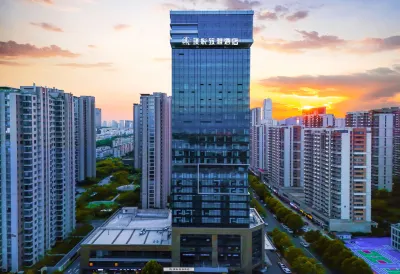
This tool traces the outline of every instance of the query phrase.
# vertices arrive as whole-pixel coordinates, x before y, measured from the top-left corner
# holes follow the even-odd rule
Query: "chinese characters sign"
[[[239,39],[237,38],[193,38],[186,37],[182,38],[182,44],[185,45],[232,45],[238,45],[239,43]]]

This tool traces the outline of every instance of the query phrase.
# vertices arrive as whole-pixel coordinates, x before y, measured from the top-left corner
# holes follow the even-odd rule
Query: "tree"
[[[31,269],[29,269],[24,273],[29,274],[35,274],[35,271]]]
[[[276,213],[277,216],[279,220],[284,220],[284,219],[286,216],[287,215],[291,213],[288,209],[282,206],[282,207],[277,210]]]
[[[148,261],[142,270],[141,274],[162,274],[163,272],[163,268],[160,264],[153,260]]]
[[[291,214],[286,218],[285,222],[290,229],[294,231],[297,231],[304,226],[304,223],[301,217],[297,214]]]
[[[329,247],[330,243],[330,240],[328,238],[324,237],[320,237],[317,241],[311,244],[312,248],[316,250],[316,252],[320,255],[324,254],[325,250]]]
[[[119,197],[117,198],[117,202],[122,206],[138,206],[140,199],[139,195],[140,197],[139,191],[135,190],[137,191],[129,191],[121,193]]]
[[[318,230],[311,230],[309,231],[304,234],[304,238],[307,242],[311,244],[319,240],[322,235],[320,231]]]
[[[335,263],[337,260],[337,256],[338,256],[346,249],[342,242],[339,240],[335,240],[331,241],[323,254],[323,259],[329,267],[339,269],[340,267],[340,265],[335,265]]]
[[[292,266],[292,270],[298,274],[323,274],[324,270],[321,266],[317,264],[315,260],[304,256],[299,256],[301,257],[296,258],[293,263]]]
[[[363,273],[367,274],[371,274],[373,273],[371,269],[367,263],[363,260],[355,256],[353,256],[343,261],[342,265],[342,273],[346,274]]]
[[[293,247],[289,247],[285,252],[285,257],[289,263],[290,264],[292,264],[296,258],[303,256],[304,256],[302,249],[298,248],[291,246]]]

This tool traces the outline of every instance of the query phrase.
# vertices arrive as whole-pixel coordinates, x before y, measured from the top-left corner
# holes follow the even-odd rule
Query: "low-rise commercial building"
[[[392,224],[391,227],[391,245],[392,247],[398,249],[396,250],[400,250],[400,223],[396,223],[398,224]]]
[[[107,272],[112,271],[129,271],[126,273],[133,273],[142,269],[147,262],[151,260],[155,260],[162,265],[166,267],[171,266],[171,227],[172,219],[170,210],[162,209],[139,209],[135,207],[125,207],[118,211],[100,227],[95,230],[81,245],[80,257],[81,273],[91,273],[103,270]]]

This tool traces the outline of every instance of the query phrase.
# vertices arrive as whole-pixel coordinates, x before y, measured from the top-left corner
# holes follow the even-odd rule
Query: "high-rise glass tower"
[[[249,98],[250,72],[250,48],[252,44],[253,11],[171,11],[172,83],[172,151],[171,204],[173,218],[172,241],[172,266],[203,267],[212,267],[215,273],[224,273],[229,272],[219,267],[243,273],[252,273],[263,266],[264,224],[257,212],[249,207],[248,179],[250,119]]]
[[[249,227],[249,202],[247,172],[249,161],[249,131],[250,123],[249,100],[250,70],[250,48],[253,42],[252,32],[253,24],[253,11],[171,11],[172,83],[172,164],[172,192],[173,226],[240,227]]]

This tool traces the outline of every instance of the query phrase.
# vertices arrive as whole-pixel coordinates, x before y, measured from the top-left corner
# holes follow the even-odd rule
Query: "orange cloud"
[[[94,45],[88,45],[89,48],[96,48],[96,46]]]
[[[13,61],[0,60],[0,65],[9,66],[21,66],[25,65],[25,64]]]
[[[57,64],[57,66],[71,67],[76,68],[98,68],[111,67],[112,65],[112,63],[101,62],[99,63],[92,63],[88,64],[80,63],[65,63]]]
[[[326,106],[331,113],[342,116],[348,111],[361,110],[368,110],[374,108],[391,106],[400,104],[400,66],[394,66],[391,68],[382,67],[360,73],[345,75],[306,75],[294,77],[288,77],[280,76],[267,78],[257,82],[252,83],[252,106],[261,106],[262,99],[269,97],[275,102],[280,103],[291,109],[295,108],[300,109],[306,106]],[[287,112],[283,109],[279,109],[275,116],[280,119],[289,117]],[[292,115],[295,111],[289,111]]]
[[[34,3],[39,3],[50,4],[54,4],[54,1],[52,0],[26,0],[26,1]]]
[[[119,31],[129,28],[130,28],[130,25],[124,24],[118,24],[114,26],[114,30]]]
[[[62,32],[64,31],[60,28],[48,23],[37,23],[31,22],[30,24],[34,26],[36,26],[48,31],[58,32]]]
[[[0,40],[0,57],[21,57],[42,58],[53,57],[57,56],[64,57],[76,57],[80,54],[73,53],[68,50],[61,49],[59,46],[53,45],[46,47],[38,47],[34,45],[30,44],[19,44],[14,41],[2,42]]]
[[[287,20],[291,22],[295,22],[305,18],[308,16],[309,12],[305,10],[301,11],[298,11],[294,13],[293,14],[286,17]]]

